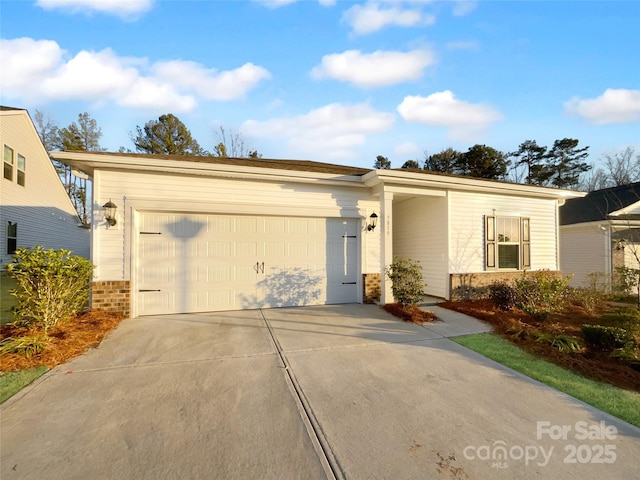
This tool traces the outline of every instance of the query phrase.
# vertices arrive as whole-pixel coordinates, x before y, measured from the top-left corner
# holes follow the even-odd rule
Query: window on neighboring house
[[[18,154],[17,165],[17,183],[22,186],[25,186],[26,168],[26,161],[25,157],[20,154]]]
[[[501,216],[487,216],[485,223],[485,243],[486,269],[522,269],[530,267],[530,222],[529,218]]]
[[[12,223],[14,222],[9,221],[7,225],[7,254],[15,254],[17,247],[17,223]]]
[[[13,149],[4,144],[4,154],[3,161],[4,166],[3,171],[4,178],[13,181],[13,176],[14,160]]]

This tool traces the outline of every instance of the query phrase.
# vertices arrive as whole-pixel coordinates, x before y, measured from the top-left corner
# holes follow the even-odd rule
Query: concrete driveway
[[[436,323],[426,328],[399,321],[372,305],[348,305],[136,318],[127,320],[97,349],[55,369],[2,405],[0,475],[3,479],[53,478],[184,479],[295,479],[336,478],[361,479],[495,478],[624,479],[637,477],[637,455],[640,450],[640,430],[492,362],[448,340],[445,333],[468,328]]]

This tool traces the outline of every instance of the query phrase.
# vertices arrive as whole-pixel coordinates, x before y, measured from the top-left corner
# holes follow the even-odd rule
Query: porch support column
[[[381,262],[381,304],[393,303],[394,299],[391,287],[392,283],[386,276],[384,272],[385,267],[391,264],[393,260],[393,224],[392,219],[393,215],[392,202],[394,194],[383,189],[380,194],[380,201],[381,215],[380,230],[381,252],[380,258]]]

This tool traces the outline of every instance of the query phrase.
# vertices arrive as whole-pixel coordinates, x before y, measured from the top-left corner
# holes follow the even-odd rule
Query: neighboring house
[[[4,107],[0,107],[0,143],[3,149],[3,172],[0,181],[0,271],[11,261],[16,248],[42,246],[48,248],[71,250],[74,254],[89,258],[90,234],[87,228],[82,228],[80,220],[42,143],[27,110]]]
[[[640,248],[640,182],[621,186],[591,192],[582,198],[568,200],[560,210],[561,268],[564,274],[572,274],[571,285],[585,287],[594,281],[604,282],[607,288],[611,286],[612,276],[618,267],[639,268]]]
[[[117,309],[131,315],[226,310],[279,306],[378,301],[385,303],[392,301],[391,286],[383,271],[396,255],[421,261],[429,295],[445,298],[455,297],[462,289],[540,269],[558,270],[558,204],[580,193],[539,187],[406,170],[373,170],[305,161],[76,152],[53,152],[52,156],[93,177],[92,260],[96,266],[92,299],[94,308]],[[117,207],[113,227],[105,220],[109,201]]]

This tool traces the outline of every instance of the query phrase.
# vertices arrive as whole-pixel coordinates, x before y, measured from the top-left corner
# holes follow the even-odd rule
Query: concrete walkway
[[[125,320],[98,348],[50,372],[2,406],[0,478],[237,479],[513,479],[567,479],[636,478],[640,430],[487,359],[445,338],[456,333],[486,331],[488,325],[441,311],[442,321],[424,327],[400,321],[373,305],[346,305],[150,317]]]
[[[460,313],[431,304],[422,306],[422,308],[433,313],[438,317],[437,321],[423,325],[423,327],[440,335],[445,338],[473,334],[490,332],[494,330],[491,325],[487,323],[464,314]]]

